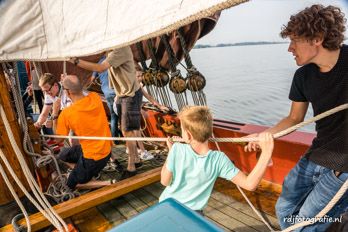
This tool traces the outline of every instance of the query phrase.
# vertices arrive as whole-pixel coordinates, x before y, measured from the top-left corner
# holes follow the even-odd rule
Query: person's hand
[[[32,97],[33,93],[32,84],[29,82],[30,84],[27,86],[26,91],[30,97],[31,95]]]
[[[169,108],[163,105],[159,105],[158,107],[161,111],[166,112],[170,111],[169,110]]]
[[[172,146],[174,143],[173,139],[171,138],[173,137],[167,137],[167,139],[166,143],[169,150],[170,150]]]
[[[61,74],[60,77],[60,81],[63,81],[65,79],[66,75],[67,74]]]
[[[91,77],[87,77],[85,83],[86,88],[87,88],[92,84],[95,79],[95,77],[93,76],[89,76]]]
[[[178,140],[182,139],[182,138],[178,136],[174,136],[172,137],[167,137],[167,139],[166,143],[169,150],[170,150],[173,144],[174,144],[174,140]]]
[[[262,151],[262,155],[263,154],[270,156],[272,156],[271,155],[273,151],[274,146],[274,142],[273,135],[271,133],[267,132],[264,132],[259,134],[259,141],[258,143]]]
[[[256,150],[260,149],[260,147],[258,143],[259,142],[254,141],[256,142],[250,142],[245,146],[244,147],[244,151],[247,152],[258,151]],[[247,136],[245,136],[246,138],[257,137],[260,135],[256,133],[253,134],[251,134]]]
[[[40,129],[42,125],[41,126],[41,122],[40,124],[38,121],[34,123],[35,128]]]

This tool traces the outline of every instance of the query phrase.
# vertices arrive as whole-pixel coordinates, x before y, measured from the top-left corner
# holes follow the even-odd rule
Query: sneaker
[[[116,171],[120,173],[124,172],[122,171],[124,170],[122,165],[116,160],[114,162],[112,161],[107,162],[106,166],[103,169],[104,172],[112,172]]]
[[[124,169],[124,168],[120,162],[116,159],[114,159],[114,160],[110,162],[114,163],[115,167],[115,170],[120,173],[122,173]]]
[[[137,162],[139,163],[134,163],[135,167],[135,168],[139,168],[144,164],[141,162]]]
[[[141,152],[139,157],[141,158],[139,159],[146,160],[144,161],[149,160],[150,160],[154,158],[154,156],[146,150],[143,152]]]
[[[49,139],[45,141],[47,142],[46,143],[49,145],[54,145],[58,143],[53,139]]]
[[[138,154],[142,153],[141,152],[141,149],[137,149]],[[129,154],[129,151],[127,147],[126,148],[126,154]]]
[[[132,171],[124,170],[122,174],[121,175],[120,180],[126,179],[134,176],[137,174],[137,171]]]

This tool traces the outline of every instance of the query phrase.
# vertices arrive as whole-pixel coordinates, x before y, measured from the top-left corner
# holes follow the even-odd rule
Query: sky
[[[284,41],[279,35],[282,25],[286,24],[292,14],[295,14],[306,7],[313,4],[332,5],[340,7],[345,14],[346,18],[348,18],[348,0],[250,0],[250,1],[223,11],[217,24],[213,31],[198,41],[197,44],[204,44],[215,45],[219,43],[253,42],[256,41]],[[346,36],[348,39],[348,32],[346,32]]]

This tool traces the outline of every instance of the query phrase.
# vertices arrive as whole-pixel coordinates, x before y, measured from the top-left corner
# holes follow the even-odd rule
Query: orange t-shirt
[[[71,129],[77,136],[88,136],[111,137],[111,133],[101,99],[97,93],[91,92],[87,96],[75,102],[70,106],[62,110],[61,114],[59,116],[57,124],[57,135],[67,135]],[[87,140],[79,139],[83,152],[83,156],[88,159],[99,160],[107,156],[111,150],[112,141],[96,140]]]

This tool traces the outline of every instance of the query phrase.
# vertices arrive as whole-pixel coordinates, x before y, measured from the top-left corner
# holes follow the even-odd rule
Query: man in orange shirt
[[[111,137],[111,133],[101,99],[98,94],[91,92],[86,96],[82,92],[83,87],[76,75],[68,75],[63,81],[62,86],[67,95],[72,101],[72,105],[64,109],[58,117],[57,128],[56,133],[59,135],[68,135],[71,129],[78,136],[86,136]],[[74,189],[78,183],[79,184],[84,184],[88,182],[104,168],[111,156],[111,141],[97,140],[80,140],[80,145],[75,145],[69,148],[64,149],[59,155],[60,159],[66,162],[76,164],[73,169],[68,178],[67,184],[69,188]],[[81,185],[77,186],[80,187],[84,187]]]

